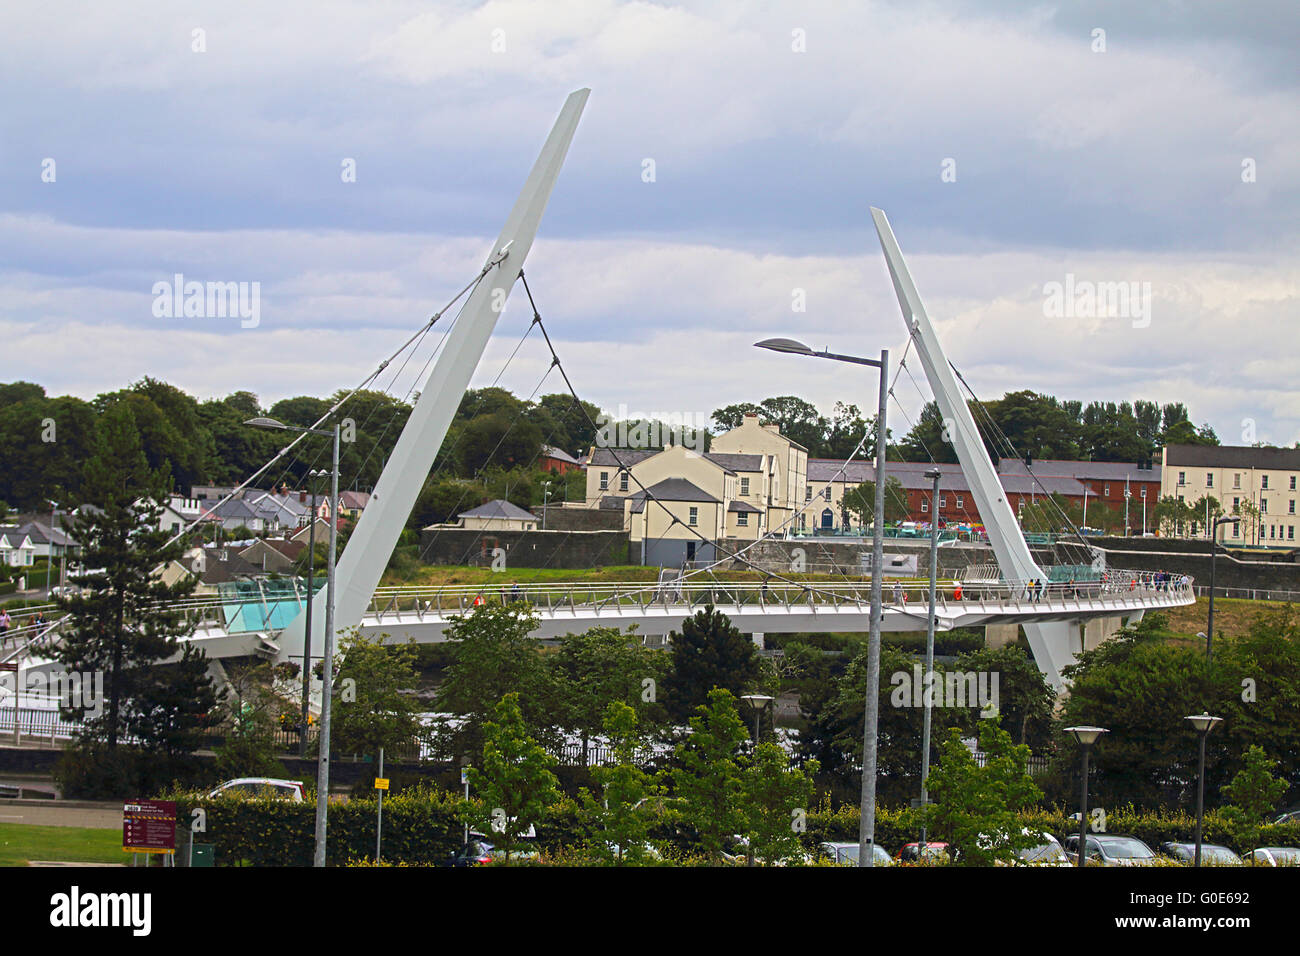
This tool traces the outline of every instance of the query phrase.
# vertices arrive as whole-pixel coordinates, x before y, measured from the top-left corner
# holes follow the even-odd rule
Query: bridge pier
[[[1020,625],[1013,623],[1003,623],[1001,624],[989,624],[985,626],[985,644],[988,649],[999,649],[1010,644],[1018,643],[1020,632]]]

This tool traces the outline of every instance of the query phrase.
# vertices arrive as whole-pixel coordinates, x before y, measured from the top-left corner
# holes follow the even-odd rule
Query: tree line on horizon
[[[163,472],[174,493],[188,495],[193,485],[234,485],[255,472],[286,444],[286,433],[246,426],[246,420],[264,415],[301,428],[316,423],[342,395],[286,397],[265,408],[254,393],[244,390],[202,401],[165,382],[148,377],[88,401],[72,396],[49,396],[41,385],[28,382],[0,383],[0,448],[4,448],[4,467],[0,469],[0,508],[45,511],[51,500],[66,508],[87,500],[83,468],[106,410],[123,404],[130,408],[149,467]],[[577,458],[613,428],[597,406],[558,392],[527,401],[498,386],[466,391],[418,501],[413,524],[443,521],[492,497],[504,497],[524,507],[537,506],[545,497],[580,497],[581,484],[575,481],[544,491],[539,459],[543,445],[555,446]],[[999,436],[1004,435],[1018,456],[1109,461],[1148,461],[1169,443],[1219,444],[1210,425],[1194,426],[1184,403],[1068,401],[1022,389],[972,408],[992,458],[1012,454]],[[828,416],[800,397],[787,395],[720,407],[710,415],[714,433],[727,432],[751,412],[809,450],[810,457],[847,458],[862,444],[857,457],[874,456],[874,421],[856,405],[837,402]],[[352,439],[341,446],[341,488],[372,490],[408,418],[413,405],[380,391],[363,390],[350,398],[342,412]],[[943,421],[932,401],[901,439],[890,438],[889,457],[896,460],[955,462],[955,451],[943,438]],[[303,487],[308,470],[329,466],[328,439],[309,437],[256,483],[261,487]],[[667,426],[638,430],[661,440],[673,431]]]

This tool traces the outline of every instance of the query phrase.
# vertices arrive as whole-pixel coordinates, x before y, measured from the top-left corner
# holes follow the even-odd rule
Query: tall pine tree
[[[71,534],[81,543],[83,572],[71,578],[80,589],[78,596],[59,598],[68,618],[53,656],[70,673],[101,675],[105,699],[90,711],[65,708],[65,716],[84,719],[83,744],[105,744],[111,753],[126,736],[138,737],[146,749],[172,757],[197,747],[197,730],[211,718],[218,702],[202,653],[180,647],[178,639],[192,632],[182,613],[169,607],[192,592],[196,582],[189,578],[170,586],[154,574],[160,567],[182,555],[181,543],[167,544],[168,533],[157,529],[168,486],[167,471],[150,469],[129,404],[111,405],[99,420],[92,455],[85,465],[86,498],[91,505],[78,516]],[[179,655],[178,663],[162,662]]]

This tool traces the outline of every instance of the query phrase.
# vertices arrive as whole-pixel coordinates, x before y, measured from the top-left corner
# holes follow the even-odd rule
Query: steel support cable
[[[445,312],[480,283],[492,269],[498,267],[505,257],[505,253],[498,253],[482,268],[476,277],[463,288],[397,349],[379,364],[376,369],[335,403],[310,427],[315,430],[335,415],[348,400],[379,376],[392,361],[409,347],[443,316]],[[297,436],[253,474],[204,513],[211,513],[235,497],[291,451],[306,437],[307,432],[300,432]],[[191,532],[204,519],[202,515],[169,538],[166,544],[171,544]]]
[[[744,557],[746,552],[775,533],[770,532],[737,551],[727,552],[724,558],[707,564],[703,569],[695,569],[680,576],[682,580],[721,565],[724,560],[738,561],[747,567],[766,576],[808,591],[824,593],[814,585],[788,578],[781,574],[763,569]],[[595,423],[578,396],[549,337],[522,269],[519,275],[534,312],[534,319],[540,328],[553,360],[553,365],[559,369],[575,405],[591,427],[595,430]],[[703,536],[698,529],[682,521],[670,512],[664,503],[651,494],[649,490],[623,461],[614,448],[609,448],[617,464],[638,486],[645,496],[644,508],[648,508],[651,501],[659,505],[671,520],[669,527],[680,525],[701,541],[712,546],[717,552],[726,550],[716,542]],[[782,528],[805,510],[809,502],[804,507],[797,510],[782,524]],[[866,440],[865,434],[850,457],[856,454]],[[657,585],[637,590],[652,591],[659,589]]]

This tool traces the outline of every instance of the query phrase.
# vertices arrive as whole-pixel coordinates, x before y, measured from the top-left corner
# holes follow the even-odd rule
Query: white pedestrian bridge
[[[800,583],[687,580],[664,583],[561,583],[499,586],[391,587],[377,588],[359,627],[368,639],[390,643],[437,643],[446,640],[447,624],[483,604],[521,604],[538,619],[531,636],[545,640],[602,626],[635,631],[650,640],[680,628],[683,621],[708,605],[724,612],[743,633],[866,632],[870,625],[870,580]],[[1018,582],[941,580],[936,601],[936,630],[1054,622],[1082,624],[1100,618],[1135,620],[1148,610],[1187,605],[1195,601],[1191,579],[1110,569],[1100,580],[1033,584]],[[301,612],[303,598],[257,595],[239,598],[199,597],[171,606],[189,619],[195,629],[189,639],[214,659],[254,656],[277,660],[294,658],[276,643],[277,631]],[[925,631],[929,588],[925,582],[884,582],[883,631]],[[55,633],[23,629],[33,639],[0,654],[0,660],[21,656],[24,669],[45,665],[41,651]]]

